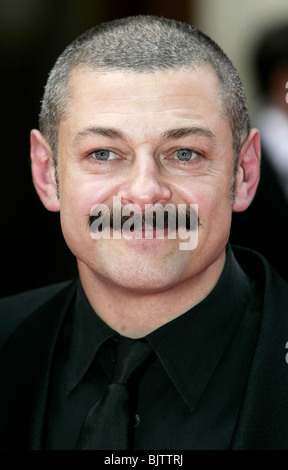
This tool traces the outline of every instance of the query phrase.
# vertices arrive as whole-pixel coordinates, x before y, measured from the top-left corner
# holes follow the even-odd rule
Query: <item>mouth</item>
[[[141,228],[135,228],[133,224],[130,229],[121,229],[121,231],[119,231],[123,237],[123,238],[128,239],[140,239],[151,240],[169,238],[169,235],[171,235],[171,230],[168,229],[168,227],[162,227],[164,228],[149,226],[144,226]]]
[[[153,210],[144,213],[131,211],[129,215],[121,213],[116,213],[108,208],[108,211],[98,210],[98,213],[89,215],[89,226],[90,232],[97,232],[101,233],[107,230],[112,230],[122,234],[125,239],[130,233],[133,238],[143,238],[147,239],[162,238],[169,236],[173,236],[180,228],[185,229],[187,232],[195,230],[201,225],[198,217],[193,208],[192,214],[191,209],[180,212],[176,212],[172,213],[164,209],[160,218],[158,212]]]
[[[198,205],[194,204],[180,204],[176,207],[173,203],[165,206],[158,204],[151,207],[151,205],[143,212],[134,204],[124,206],[118,205],[111,208],[103,204],[96,204],[91,211],[88,223],[91,237],[96,240],[101,239],[107,239],[144,240],[165,240],[169,239],[190,240],[186,244],[180,243],[180,249],[193,249],[197,246],[198,240],[198,229],[201,224],[198,215]]]

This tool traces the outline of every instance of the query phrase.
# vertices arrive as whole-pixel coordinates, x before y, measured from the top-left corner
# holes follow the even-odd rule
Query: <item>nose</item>
[[[129,175],[129,178],[123,183],[119,189],[118,196],[120,196],[122,204],[137,204],[144,212],[146,204],[153,205],[157,203],[163,205],[169,201],[171,197],[171,191],[167,184],[162,180],[157,163],[153,158],[148,158],[144,155],[142,159],[139,158],[139,161],[134,163]]]

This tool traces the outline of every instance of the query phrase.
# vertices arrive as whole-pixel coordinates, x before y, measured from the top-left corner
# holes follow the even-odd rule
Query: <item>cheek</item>
[[[67,245],[76,258],[81,258],[84,252],[89,252],[90,241],[92,244],[92,239],[89,230],[89,219],[90,211],[95,199],[90,193],[91,192],[81,190],[81,185],[75,185],[69,190],[68,185],[62,191],[60,202],[60,220],[63,236]]]
[[[60,210],[70,211],[70,213],[82,217],[88,217],[92,207],[96,204],[105,203],[109,205],[110,200],[113,193],[113,189],[112,185],[105,181],[95,181],[95,177],[91,176],[78,178],[67,178],[67,183],[60,186]]]
[[[198,204],[198,212],[200,221],[203,229],[209,232],[212,227],[219,233],[223,230],[223,233],[227,231],[231,222],[232,207],[231,204],[231,183],[226,179],[222,181],[210,179],[204,181],[204,177],[201,182],[198,180],[191,183],[190,187],[186,187],[185,191],[182,191],[182,197],[190,204]]]
[[[230,201],[230,196],[231,186],[226,180],[222,181],[218,179],[204,176],[199,178],[191,179],[188,184],[176,187],[176,191],[182,200],[189,204],[198,204],[199,210],[209,210],[209,208],[212,210],[220,204],[221,205],[226,203]]]
[[[227,237],[229,236],[231,224],[232,210],[230,195],[230,186],[224,185],[222,186],[216,186],[214,191],[206,199],[203,204],[202,211],[200,205],[199,212],[200,218],[205,229],[206,235],[209,236],[210,241],[214,240],[216,243],[223,238],[226,242]]]

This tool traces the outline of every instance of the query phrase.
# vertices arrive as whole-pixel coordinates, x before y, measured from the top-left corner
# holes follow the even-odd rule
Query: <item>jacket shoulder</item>
[[[256,251],[241,247],[232,245],[233,252],[237,260],[242,268],[254,283],[257,287],[258,293],[262,299],[262,305],[264,313],[262,324],[266,325],[266,320],[273,321],[275,322],[275,326],[278,331],[281,330],[280,325],[285,326],[284,332],[286,333],[288,329],[288,282],[274,269],[263,255]]]
[[[20,324],[39,308],[60,292],[71,284],[72,286],[73,280],[42,287],[6,297],[0,299],[0,350],[7,340]]]

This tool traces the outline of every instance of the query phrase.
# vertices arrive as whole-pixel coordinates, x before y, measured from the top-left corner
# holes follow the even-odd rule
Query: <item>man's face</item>
[[[69,247],[78,260],[80,275],[92,279],[96,277],[106,283],[116,285],[122,289],[149,292],[171,288],[200,276],[208,270],[213,270],[220,259],[224,260],[224,251],[229,235],[231,219],[231,188],[233,177],[233,154],[231,129],[221,113],[217,78],[210,70],[200,68],[195,71],[169,71],[143,74],[118,72],[112,72],[105,75],[93,71],[75,70],[70,81],[68,114],[60,124],[58,160],[61,223],[64,236]],[[179,250],[179,239],[150,239],[128,238],[92,239],[89,228],[89,216],[94,204],[104,204],[112,208],[114,196],[124,205],[136,204],[144,211],[145,205],[166,204],[197,204],[200,222],[197,247],[193,250]]]

